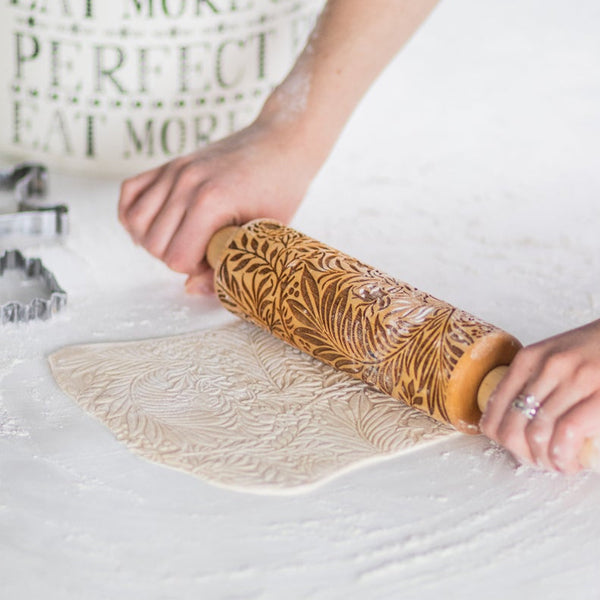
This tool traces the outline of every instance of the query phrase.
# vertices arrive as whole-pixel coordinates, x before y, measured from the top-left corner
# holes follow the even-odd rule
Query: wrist
[[[337,138],[339,131],[332,131],[328,124],[322,122],[321,114],[311,109],[303,89],[289,90],[285,84],[275,89],[266,101],[255,122],[260,129],[268,131],[279,147],[286,154],[293,154],[294,162],[305,169],[312,180],[327,158]]]

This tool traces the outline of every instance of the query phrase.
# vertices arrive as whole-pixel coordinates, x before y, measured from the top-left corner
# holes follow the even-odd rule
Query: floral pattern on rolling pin
[[[241,228],[234,237],[220,263],[216,275],[216,289],[221,302],[232,312],[264,328],[285,341],[328,364],[357,378],[400,400],[423,410],[438,420],[450,422],[444,401],[450,376],[461,356],[476,340],[498,330],[493,326],[482,322],[469,314],[414,288],[296,231],[273,221],[255,221]]]

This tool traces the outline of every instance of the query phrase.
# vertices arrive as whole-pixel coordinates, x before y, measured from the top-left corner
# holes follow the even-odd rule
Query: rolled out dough
[[[240,322],[223,328],[175,337],[131,342],[66,347],[48,357],[56,381],[81,407],[98,418],[134,452],[151,461],[185,471],[217,485],[267,493],[302,490],[370,459],[384,458],[450,434],[454,430],[326,366],[251,325]]]

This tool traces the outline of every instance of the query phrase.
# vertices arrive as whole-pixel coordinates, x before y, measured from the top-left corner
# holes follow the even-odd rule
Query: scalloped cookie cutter
[[[43,165],[36,163],[24,163],[7,170],[0,170],[0,190],[13,191],[17,206],[17,213],[0,214],[0,236],[24,235],[39,238],[61,238],[68,233],[68,209],[66,205],[49,203],[46,198],[47,190],[47,170]],[[39,258],[26,258],[17,248],[5,252],[0,258],[0,279],[6,270],[17,270],[22,272],[25,279],[36,279],[44,284],[44,296],[36,297],[27,303],[14,300],[0,305],[0,323],[23,322],[35,319],[46,320],[66,305],[68,295],[58,284],[54,275],[44,266]]]
[[[0,258],[0,278],[4,275],[5,270],[11,269],[22,271],[27,279],[39,279],[45,284],[48,294],[47,298],[37,297],[27,303],[11,301],[0,306],[0,322],[4,324],[10,322],[24,322],[35,319],[46,320],[66,305],[67,299],[67,294],[58,284],[54,275],[44,266],[39,258],[25,258],[19,250],[8,250]]]

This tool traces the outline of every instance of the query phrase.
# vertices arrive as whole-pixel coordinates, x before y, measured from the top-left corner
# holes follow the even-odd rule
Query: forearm
[[[418,27],[435,5],[437,0],[329,0],[304,50],[287,78],[270,96],[255,123],[231,136],[123,182],[119,207],[120,219],[135,241],[176,271],[190,275],[187,290],[205,294],[211,287],[211,272],[205,259],[206,247],[212,235],[225,225],[250,221],[267,216],[287,223],[301,201],[311,181],[325,160],[355,106],[378,74]]]
[[[438,0],[329,0],[326,5],[306,46],[289,75],[267,100],[260,118],[280,120],[294,131],[296,140],[305,145],[319,165],[324,161],[352,112],[375,78],[418,28],[435,6]]]

